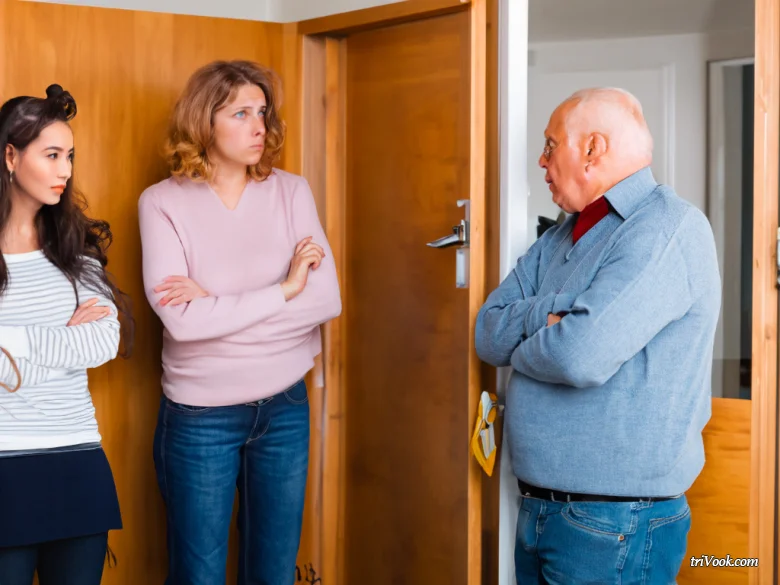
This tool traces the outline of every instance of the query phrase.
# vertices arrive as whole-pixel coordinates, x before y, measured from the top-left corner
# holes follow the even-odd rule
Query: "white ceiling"
[[[754,28],[754,0],[529,0],[529,42],[558,41],[613,37],[617,38]],[[396,2],[404,0],[121,0],[27,0],[92,6],[278,22],[291,22]]]

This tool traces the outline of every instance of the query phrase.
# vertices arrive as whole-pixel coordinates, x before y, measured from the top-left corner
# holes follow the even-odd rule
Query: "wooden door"
[[[322,51],[304,52],[304,79],[320,78],[325,98],[324,111],[308,120],[324,122],[322,132],[306,129],[308,141],[321,144],[319,148],[304,144],[304,172],[325,187],[326,227],[340,268],[344,314],[326,329],[322,519],[323,582],[347,585],[413,583],[432,585],[475,585],[481,580],[481,472],[469,452],[469,437],[480,389],[480,364],[473,349],[473,325],[484,298],[485,136],[485,4],[478,2],[426,2],[444,7],[342,33],[341,38],[314,42]],[[425,244],[448,234],[465,218],[466,207],[458,207],[458,200],[469,200],[468,287],[456,288],[456,248],[434,249]],[[321,59],[326,74],[318,67],[305,59]],[[315,94],[313,109],[320,107]]]
[[[426,243],[443,236],[464,217],[456,201],[469,195],[469,127],[468,12],[454,14],[356,34],[347,40],[347,241],[349,278],[344,296],[350,308],[345,331],[350,342],[345,361],[346,429],[345,585],[367,582],[388,583],[466,584],[467,567],[468,479],[469,375],[469,290],[455,288],[455,251],[426,248]]]

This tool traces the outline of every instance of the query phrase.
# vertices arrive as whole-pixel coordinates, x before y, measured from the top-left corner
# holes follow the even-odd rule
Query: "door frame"
[[[288,26],[287,33],[295,38],[297,56],[290,64],[290,73],[296,67],[301,74],[296,81],[302,97],[299,104],[301,125],[300,144],[295,140],[294,146],[300,154],[300,168],[315,193],[320,193],[319,209],[339,273],[339,285],[344,291],[349,278],[345,232],[346,196],[346,46],[348,34],[458,12],[470,12],[470,150],[469,197],[470,201],[469,312],[476,315],[486,296],[487,252],[487,117],[496,110],[488,111],[487,31],[488,7],[494,0],[407,0],[402,2],[304,21]],[[314,402],[321,419],[322,439],[316,444],[322,448],[321,478],[311,478],[318,482],[314,504],[320,513],[319,534],[323,583],[342,583],[345,554],[345,448],[348,414],[345,408],[344,369],[349,348],[345,325],[350,303],[344,302],[341,316],[325,325],[323,340],[324,384],[321,403]],[[478,585],[483,582],[482,533],[483,471],[470,455],[467,494],[468,518],[467,563],[467,585]],[[470,340],[468,418],[470,425],[477,408],[485,370],[475,352],[474,335],[475,323],[471,320],[469,327]],[[468,449],[469,428],[463,428],[464,449]]]
[[[778,441],[777,427],[778,407],[778,292],[777,288],[778,204],[778,174],[780,134],[780,0],[755,0],[754,176],[752,362],[751,399],[752,403],[749,550],[750,557],[759,559],[759,568],[750,568],[749,577],[750,585],[769,585],[775,581],[775,569],[779,551],[775,531],[778,510],[776,488]]]

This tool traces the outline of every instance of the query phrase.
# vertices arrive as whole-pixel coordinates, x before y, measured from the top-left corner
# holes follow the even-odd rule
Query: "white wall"
[[[653,170],[657,180],[673,186],[679,195],[707,212],[707,61],[753,56],[754,39],[752,30],[727,33],[679,35],[610,40],[531,44],[529,53],[528,157],[530,195],[528,200],[527,233],[534,239],[538,215],[555,218],[560,211],[551,201],[542,170],[538,168],[537,161],[543,145],[543,132],[554,107],[578,88],[594,86],[618,86],[633,92],[641,101],[655,141]],[[725,355],[723,333],[719,328],[715,346],[716,368]],[[716,373],[713,380],[713,395],[722,396],[723,376]]]
[[[524,163],[527,157],[528,118],[527,114],[528,28],[528,0],[499,0],[499,77],[500,195],[500,267],[502,280],[512,269],[518,257],[527,249],[530,240],[526,228],[528,197],[527,167]],[[500,478],[499,527],[499,585],[515,585],[514,560],[515,528],[519,506],[517,481],[512,471],[507,444],[503,443],[499,452],[501,458],[497,468]],[[498,400],[503,401],[508,370],[504,369],[498,372]]]
[[[706,184],[707,60],[749,56],[753,53],[753,31],[713,35],[702,34],[683,35],[566,43],[543,43],[531,45],[529,55],[529,179],[531,194],[529,201],[529,230],[536,225],[536,216],[540,214],[555,218],[559,210],[552,204],[542,171],[536,165],[543,143],[543,132],[553,108],[575,89],[597,85],[620,86],[636,94],[645,107],[645,113],[656,143],[653,169],[657,179],[673,186],[681,197],[688,199],[702,210],[706,209]]]

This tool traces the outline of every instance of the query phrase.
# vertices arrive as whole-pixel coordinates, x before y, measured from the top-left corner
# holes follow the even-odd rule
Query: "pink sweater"
[[[164,325],[163,344],[163,391],[172,401],[195,406],[216,406],[248,403],[279,393],[301,379],[313,367],[313,358],[321,352],[320,325],[341,314],[341,304],[337,276],[332,254],[319,220],[313,196],[305,179],[276,169],[264,182],[250,182],[235,210],[228,210],[208,184],[170,178],[146,189],[139,200],[139,217],[143,254],[143,277],[147,298]],[[304,291],[287,303],[281,289],[297,242],[309,236],[324,248],[326,256],[317,270],[310,271]],[[167,276],[186,275],[211,294],[184,305],[162,307],[157,302],[165,295],[153,291]]]

